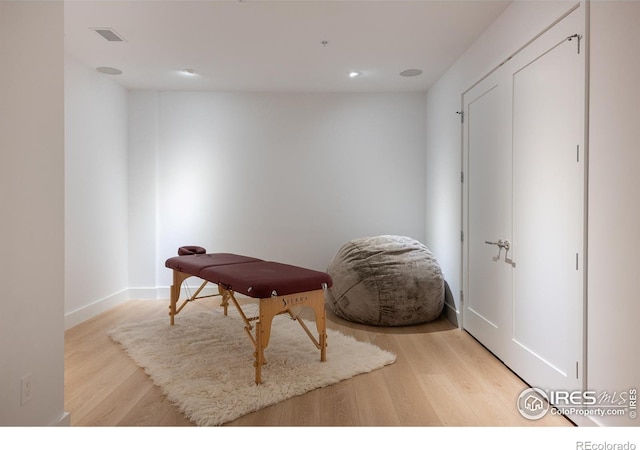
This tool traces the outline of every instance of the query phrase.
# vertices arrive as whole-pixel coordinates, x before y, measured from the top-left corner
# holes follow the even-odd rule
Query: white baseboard
[[[121,291],[99,300],[95,301],[88,305],[71,312],[65,314],[65,330],[69,329],[99,314],[124,302],[130,299],[129,294],[129,289],[125,289]]]
[[[158,296],[158,288],[152,287],[139,287],[137,288],[130,288],[126,291],[128,291],[128,300],[136,300],[155,299],[164,298]],[[166,298],[169,298],[168,295]]]
[[[444,307],[444,313],[447,319],[452,323],[460,328],[462,327],[462,323],[460,314],[455,307],[455,306],[445,302]]]
[[[167,287],[159,287],[155,288],[155,296],[154,298],[158,299],[169,300],[170,296],[170,287],[166,286]],[[195,293],[199,287],[199,283],[197,286],[183,286],[181,290],[181,298],[185,298],[189,297]],[[218,294],[218,286],[210,284],[203,289],[199,295],[203,296],[207,295],[211,295]],[[132,299],[141,297],[136,297],[132,296]],[[146,298],[152,298],[150,297],[143,297]]]

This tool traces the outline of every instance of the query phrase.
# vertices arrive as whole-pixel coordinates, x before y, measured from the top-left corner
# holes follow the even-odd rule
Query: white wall
[[[146,225],[129,238],[132,243],[145,234],[157,232],[156,260],[152,262],[153,254],[141,253],[132,256],[131,266],[139,268],[138,274],[148,271],[139,265],[142,258],[157,269],[156,280],[133,277],[142,286],[169,286],[171,272],[163,266],[181,245],[201,245],[211,252],[232,252],[324,270],[340,246],[354,237],[382,234],[401,234],[425,241],[425,113],[424,94],[270,94],[191,92],[160,92],[155,100],[150,93],[132,93],[130,107],[137,112],[133,118],[136,123],[144,122],[149,137],[138,136],[129,152],[148,155],[157,129],[157,173],[139,168],[146,160],[137,156],[132,157],[133,169],[143,175],[131,181],[130,195],[139,198],[151,198],[150,186],[156,186],[156,227],[148,218],[140,218]],[[148,118],[157,116],[157,128],[148,123]]]
[[[67,328],[87,319],[120,301],[128,298],[128,214],[127,91],[104,75],[65,54],[65,191],[66,200],[65,223],[65,292],[65,308]]]
[[[64,319],[64,121],[63,15],[63,2],[41,2],[0,2],[0,147],[0,239],[3,256],[0,265],[0,343],[0,425],[44,426],[69,422],[64,413]],[[21,378],[29,372],[32,376],[32,400],[21,406]]]
[[[595,1],[591,3],[590,96],[589,220],[588,313],[588,385],[590,389],[622,392],[632,388],[640,388],[640,353],[638,349],[638,320],[640,316],[640,262],[640,130],[637,111],[640,100],[640,54],[637,49],[640,38],[640,1],[624,2]],[[632,422],[628,416],[618,418],[610,417],[597,421],[607,425],[640,425],[639,418]]]
[[[128,97],[129,104],[128,111],[129,139],[128,163],[129,197],[129,275],[130,295],[135,298],[156,298],[157,251],[156,246],[156,181],[157,161],[158,91],[130,91]]]

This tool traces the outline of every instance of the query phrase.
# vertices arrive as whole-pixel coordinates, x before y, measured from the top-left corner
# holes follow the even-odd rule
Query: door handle
[[[508,251],[510,248],[510,244],[508,240],[505,240],[499,239],[497,242],[485,241],[485,243],[491,245],[495,245],[499,247],[500,248],[504,248]]]

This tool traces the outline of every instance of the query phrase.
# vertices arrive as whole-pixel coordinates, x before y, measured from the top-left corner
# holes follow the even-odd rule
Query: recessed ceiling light
[[[183,69],[182,68],[181,73],[185,75],[191,76],[195,75],[195,70],[193,69]]]
[[[102,73],[112,75],[118,75],[122,74],[122,71],[118,69],[110,67],[97,67],[97,69],[96,70]]]
[[[422,70],[418,69],[408,69],[403,71],[399,74],[402,76],[407,77],[419,76],[418,75],[422,74]]]
[[[351,78],[354,78],[360,76],[360,72],[355,71],[351,71],[349,74],[350,79]]]

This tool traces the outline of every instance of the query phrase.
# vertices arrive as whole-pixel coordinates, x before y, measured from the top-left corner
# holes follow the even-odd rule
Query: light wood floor
[[[554,426],[574,426],[562,417],[548,415],[537,421],[529,421],[520,416],[516,408],[516,399],[526,385],[466,332],[458,329],[444,318],[418,326],[387,328],[371,327],[347,322],[328,312],[328,327],[396,353],[397,359],[393,365],[288,400],[240,418],[227,424],[233,426]],[[107,335],[107,331],[119,324],[159,317],[168,317],[168,302],[157,300],[135,300],[116,307],[65,332],[65,411],[70,412],[72,426],[194,426],[191,422],[171,404],[145,373]],[[188,305],[187,309],[204,307],[200,305]]]

